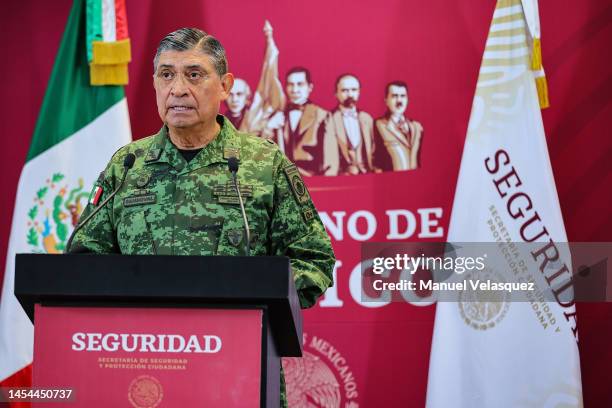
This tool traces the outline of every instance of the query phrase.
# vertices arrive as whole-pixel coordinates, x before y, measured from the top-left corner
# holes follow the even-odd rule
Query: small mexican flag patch
[[[95,206],[97,205],[103,192],[103,188],[99,185],[97,185],[92,192],[90,196],[89,203]]]

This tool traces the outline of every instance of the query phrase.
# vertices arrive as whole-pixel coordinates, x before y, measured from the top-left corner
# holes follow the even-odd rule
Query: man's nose
[[[186,82],[186,81],[183,76],[179,75],[177,75],[174,80],[171,87],[171,94],[176,97],[180,97],[186,95],[187,93],[188,88]]]

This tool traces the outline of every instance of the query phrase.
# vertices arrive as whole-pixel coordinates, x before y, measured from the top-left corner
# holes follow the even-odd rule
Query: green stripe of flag
[[[27,158],[28,161],[80,130],[124,97],[123,86],[91,86],[90,82],[86,48],[85,0],[75,0],[73,5],[54,65],[37,122]]]
[[[90,63],[93,58],[93,41],[103,41],[102,14],[102,0],[86,0],[86,37],[87,59]]]

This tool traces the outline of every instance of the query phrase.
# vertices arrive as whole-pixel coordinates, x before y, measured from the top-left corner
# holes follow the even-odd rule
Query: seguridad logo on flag
[[[548,106],[547,87],[541,61],[539,15],[536,0],[497,0],[482,60],[467,133],[447,237],[448,242],[496,243],[498,255],[507,252],[515,263],[530,259],[540,263],[537,254],[549,246],[567,241],[548,152],[540,110]],[[504,298],[472,297],[456,303],[438,301],[430,359],[427,398],[427,408],[449,407],[582,406],[582,390],[577,338],[575,299],[560,302],[551,283],[557,277],[543,264],[515,274],[526,282],[534,281],[540,287],[553,289],[556,301],[552,302],[534,295],[529,301],[508,303]],[[515,256],[512,247],[516,242],[539,246],[537,251]],[[557,254],[562,263],[571,264],[566,254]],[[520,207],[511,204],[518,196],[523,200]],[[447,380],[460,377],[461,381]]]

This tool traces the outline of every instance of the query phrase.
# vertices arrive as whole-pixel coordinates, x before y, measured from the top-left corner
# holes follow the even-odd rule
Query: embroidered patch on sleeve
[[[296,199],[301,205],[305,204],[310,202],[310,197],[305,185],[299,172],[295,164],[290,164],[283,169],[288,180],[291,188]]]
[[[302,215],[306,222],[308,222],[315,218],[314,211],[310,208],[306,208],[302,210]]]
[[[101,185],[97,184],[96,184],[91,194],[90,193],[89,203],[94,206],[97,206],[103,193],[103,189]]]

